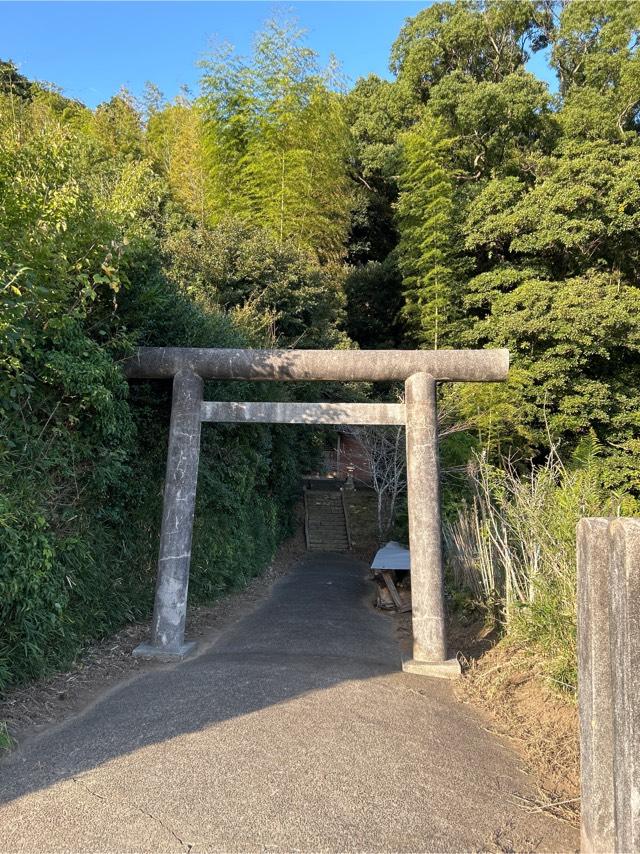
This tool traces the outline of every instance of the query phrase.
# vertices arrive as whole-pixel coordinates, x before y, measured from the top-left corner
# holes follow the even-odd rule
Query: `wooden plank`
[[[405,404],[319,403],[264,402],[218,402],[204,401],[201,407],[201,421],[206,422],[235,423],[339,424],[378,425],[403,425],[405,421]]]
[[[398,611],[401,612],[407,612],[411,610],[411,603],[403,603],[399,595],[392,576],[392,571],[386,570],[375,570],[381,574],[385,582],[387,588]]]

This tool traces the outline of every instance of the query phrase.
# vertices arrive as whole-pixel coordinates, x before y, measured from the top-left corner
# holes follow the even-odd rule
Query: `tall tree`
[[[204,138],[204,126],[201,109],[180,95],[173,103],[164,105],[149,116],[146,132],[146,148],[157,170],[166,178],[174,201],[202,227],[207,223],[210,213],[209,205],[211,181]]]
[[[526,133],[516,145],[517,156],[481,178],[465,204],[462,218],[466,249],[474,259],[475,271],[465,286],[466,344],[508,346],[513,354],[511,396],[516,405],[515,420],[511,411],[508,430],[519,434],[535,451],[544,448],[549,434],[571,447],[592,429],[602,442],[607,459],[603,472],[609,486],[640,485],[634,458],[640,441],[638,426],[640,359],[637,336],[640,307],[640,256],[637,249],[640,220],[640,138],[634,123],[640,101],[639,89],[624,88],[638,70],[637,4],[632,14],[624,4],[599,2],[569,3],[563,9],[554,35],[553,57],[562,82],[560,103],[554,115],[536,111],[528,146]],[[459,399],[476,399],[481,390],[463,391]]]
[[[447,337],[453,312],[454,259],[452,205],[453,185],[445,161],[451,141],[445,137],[441,123],[424,121],[402,136],[402,166],[399,178],[400,193],[397,204],[400,239],[398,247],[399,266],[403,276],[405,303],[403,310],[411,337],[422,345],[436,350]]]
[[[420,113],[410,92],[400,84],[370,75],[358,81],[348,95],[346,101],[347,116],[353,140],[351,171],[355,186],[355,203],[349,240],[349,260],[356,263],[371,261],[383,262],[398,242],[393,212],[393,205],[397,198],[397,182],[400,134],[410,128],[419,117]]]
[[[143,149],[143,134],[142,119],[138,106],[128,90],[123,88],[120,93],[104,103],[99,105],[95,112],[92,124],[92,132],[111,157],[124,157],[130,159],[135,159],[141,156]]]
[[[548,41],[547,31],[550,24],[550,12],[547,4],[533,0],[454,0],[454,2],[437,2],[407,20],[392,47],[390,68],[413,92],[416,98],[427,102],[432,87],[453,72],[459,72],[478,82],[487,81],[497,82],[523,66],[532,52],[545,47]]]
[[[228,47],[203,61],[202,106],[212,184],[210,208],[213,223],[230,212],[247,221],[259,222],[281,242],[292,239],[299,248],[313,251],[322,261],[341,257],[348,228],[352,194],[347,172],[350,138],[345,119],[343,97],[335,91],[336,77],[334,67],[322,72],[318,67],[316,54],[304,45],[301,32],[291,22],[280,25],[272,21],[258,37],[251,60],[236,57]]]
[[[557,70],[563,99],[563,121],[569,134],[590,137],[608,136],[614,139],[639,129],[640,105],[640,6],[637,2],[619,3],[614,0],[587,0],[568,4],[563,8],[554,37],[552,55],[552,63]]]

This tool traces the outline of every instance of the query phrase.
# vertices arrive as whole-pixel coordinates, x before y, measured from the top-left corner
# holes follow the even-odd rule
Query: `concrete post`
[[[412,603],[413,641],[413,660],[403,662],[403,669],[408,672],[444,677],[455,677],[460,671],[457,659],[447,660],[446,628],[445,623],[440,495],[436,393],[436,381],[430,374],[417,373],[410,376],[405,383],[407,473]]]
[[[203,379],[191,371],[180,371],[174,376],[172,404],[157,579],[151,639],[151,643],[138,645],[133,655],[173,658],[181,658],[190,652],[196,644],[184,641],[193,523],[196,494],[201,425],[201,406],[203,394]]]
[[[578,526],[578,683],[581,747],[582,822],[581,846],[583,852],[617,852],[621,854],[640,850],[640,672],[635,661],[640,642],[640,519],[582,519]]]
[[[611,549],[610,558],[610,588],[611,650],[614,723],[614,815],[616,852],[640,852],[640,670],[637,659],[640,642],[640,519],[615,519],[610,524]]]
[[[581,764],[581,850],[587,852],[614,852],[613,802],[613,723],[611,666],[609,644],[610,626],[609,603],[609,550],[608,519],[581,519],[577,529],[577,579],[578,589],[577,634],[578,656],[578,689],[580,720]]]

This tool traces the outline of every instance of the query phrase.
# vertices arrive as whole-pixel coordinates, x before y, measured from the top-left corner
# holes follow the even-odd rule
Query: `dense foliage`
[[[273,343],[328,347],[346,341],[336,326],[343,310],[340,277],[288,238],[276,239],[269,230],[232,218],[199,217],[191,201],[193,161],[160,160],[173,131],[192,135],[195,105],[167,105],[163,140],[159,110],[146,121],[126,92],[93,112],[19,76],[11,66],[4,65],[0,98],[0,431],[0,532],[0,686],[35,675],[70,659],[83,641],[148,613],[153,593],[170,392],[165,383],[127,384],[117,364],[138,344],[214,346]],[[298,493],[301,460],[309,464],[311,435],[292,428],[247,427],[240,430],[211,426],[203,434],[191,591],[194,599],[209,599],[255,573],[269,561],[279,540],[290,530],[292,505]],[[287,395],[288,389],[211,383],[205,393],[215,399]]]
[[[331,69],[323,73],[317,66],[315,54],[300,42],[300,34],[294,26],[270,23],[258,37],[250,61],[237,57],[227,46],[203,61],[202,96],[199,103],[204,127],[204,144],[209,164],[211,209],[214,221],[231,210],[244,220],[258,222],[279,239],[290,238],[298,246],[312,251],[324,259],[342,257],[349,220],[350,194],[345,164],[349,148],[349,135],[339,94],[334,91]]]
[[[406,22],[391,50],[392,83],[372,77],[358,82],[348,97],[356,146],[355,174],[361,186],[354,233],[361,272],[350,276],[349,305],[375,304],[368,295],[374,275],[380,293],[391,292],[402,275],[401,341],[427,347],[508,346],[512,362],[509,383],[502,387],[472,386],[443,390],[448,411],[476,428],[446,453],[480,451],[496,491],[490,506],[509,523],[515,505],[544,463],[551,448],[565,460],[567,474],[537,494],[538,523],[512,527],[509,548],[525,555],[535,537],[539,562],[522,561],[538,590],[519,610],[518,631],[530,641],[540,640],[569,684],[574,681],[575,569],[573,559],[566,559],[559,573],[550,553],[573,554],[575,516],[585,512],[607,514],[613,505],[631,513],[639,494],[640,330],[639,272],[640,157],[640,4],[601,0],[560,3],[460,0],[434,3]],[[458,480],[447,487],[445,508],[450,522],[473,527],[475,486]],[[558,95],[526,69],[530,55],[545,48],[558,78]],[[380,346],[389,341],[374,315],[369,325],[350,321],[353,338],[370,346],[375,332]],[[587,440],[598,445],[598,459],[586,478],[579,474],[579,450]],[[505,497],[503,472],[524,479],[512,502]],[[482,544],[472,539],[463,546],[481,570]],[[556,523],[552,538],[545,540],[545,519]],[[588,501],[573,487],[577,481],[588,486]],[[387,225],[385,242],[379,241],[380,222]],[[505,618],[506,598],[498,612]]]
[[[586,440],[598,447],[597,466],[589,467],[590,512],[615,505],[630,509],[640,493],[640,239],[640,4],[600,0],[556,4],[536,0],[457,0],[435,3],[406,21],[390,52],[391,81],[370,75],[345,92],[335,66],[323,71],[294,24],[267,24],[248,59],[223,46],[203,60],[199,97],[183,92],[170,103],[150,84],[140,103],[123,91],[93,111],[23,77],[10,63],[0,64],[0,416],[2,420],[0,522],[0,684],[38,673],[72,655],[82,640],[149,611],[169,394],[163,384],[125,384],[117,364],[137,344],[407,347],[507,346],[513,358],[509,384],[443,390],[447,416],[473,426],[444,449],[457,470],[480,452],[499,494],[505,454],[510,478],[541,470],[552,446],[573,473]],[[206,598],[266,563],[287,526],[301,458],[308,458],[307,439],[280,428],[208,428],[205,433],[192,591]],[[535,569],[548,601],[556,601],[566,619],[558,633],[562,645],[572,644],[571,573],[557,586],[545,567]],[[559,82],[557,94],[526,69],[531,54],[545,49]],[[445,510],[452,525],[475,489],[458,481],[448,488]],[[229,386],[207,389],[211,396],[291,395],[291,389]],[[559,475],[545,494],[555,506],[572,476]],[[573,548],[571,526],[558,526],[563,549]]]
[[[355,124],[361,174],[395,216],[400,238],[391,252],[403,276],[405,338],[429,346],[508,346],[512,354],[512,380],[504,392],[472,387],[455,393],[465,417],[492,409],[492,442],[528,455],[545,455],[550,436],[569,452],[592,428],[604,446],[606,483],[614,489],[638,489],[637,413],[640,409],[638,338],[640,301],[638,289],[639,139],[636,125],[640,101],[640,56],[637,50],[640,6],[613,2],[572,2],[557,8],[534,2],[436,3],[406,22],[391,52],[395,83],[367,79],[348,95],[359,119]],[[525,69],[530,52],[547,47],[561,83],[558,97]],[[362,117],[379,114],[384,118],[375,128]]]

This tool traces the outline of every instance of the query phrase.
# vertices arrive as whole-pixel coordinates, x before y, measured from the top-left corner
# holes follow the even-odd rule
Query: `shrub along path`
[[[521,798],[533,798],[533,785],[509,747],[487,731],[480,716],[456,701],[450,684],[402,673],[391,619],[372,610],[366,565],[345,554],[307,554],[292,573],[276,583],[268,599],[227,629],[195,659],[143,673],[107,693],[84,713],[30,741],[0,765],[0,848],[4,851],[245,851],[278,850],[382,851],[575,850],[578,842],[572,828],[543,813],[525,811]]]

